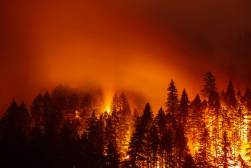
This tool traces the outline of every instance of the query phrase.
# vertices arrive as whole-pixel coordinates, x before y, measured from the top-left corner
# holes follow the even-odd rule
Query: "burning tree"
[[[251,166],[251,137],[251,92],[248,88],[243,96],[240,91],[236,94],[233,82],[229,80],[226,90],[221,92],[217,89],[216,80],[211,72],[204,74],[204,85],[201,97],[198,93],[191,102],[185,88],[180,95],[172,79],[167,90],[167,96],[164,108],[160,108],[155,115],[148,102],[141,114],[140,112],[132,115],[129,101],[125,93],[115,93],[109,106],[111,110],[104,112],[97,111],[99,104],[96,96],[100,94],[81,93],[61,86],[49,93],[40,94],[34,98],[30,109],[23,103],[19,104],[13,101],[0,121],[0,167],[17,167],[17,162],[19,167],[74,167],[79,168],[84,167],[97,168],[101,167],[108,168],[128,167],[134,168],[138,167],[157,168],[182,168],[241,167],[246,168]]]

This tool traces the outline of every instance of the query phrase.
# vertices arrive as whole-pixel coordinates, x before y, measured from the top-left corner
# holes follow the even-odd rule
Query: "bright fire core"
[[[112,102],[113,96],[112,92],[109,92],[105,94],[104,99],[103,107],[101,108],[101,112],[107,112],[109,114],[111,111]]]

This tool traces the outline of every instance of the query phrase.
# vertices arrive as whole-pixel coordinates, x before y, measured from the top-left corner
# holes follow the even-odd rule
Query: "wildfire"
[[[102,104],[101,112],[105,112],[110,113],[111,111],[111,106],[112,102],[113,94],[112,92],[107,92],[104,97],[103,106]]]
[[[75,110],[75,118],[77,119],[81,119],[80,114],[81,113],[77,110]]]
[[[109,104],[107,104],[104,109],[105,112],[110,113],[111,111],[111,109],[109,108],[111,108]]]

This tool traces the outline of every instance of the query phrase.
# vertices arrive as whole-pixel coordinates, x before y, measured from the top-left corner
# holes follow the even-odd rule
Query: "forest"
[[[29,106],[24,103],[18,103],[13,99],[0,121],[0,168],[7,168],[132,168],[247,168],[251,166],[251,90],[247,89],[243,92],[236,90],[232,81],[228,81],[227,88],[221,91],[216,87],[216,80],[213,73],[209,72],[203,75],[203,87],[200,93],[190,100],[185,88],[179,93],[173,80],[167,85],[166,100],[158,111],[152,111],[150,103],[146,103],[144,110],[132,109],[126,92],[118,92],[114,94],[110,111],[99,111],[95,109],[100,103],[99,92],[87,93],[82,93],[60,86],[56,87],[53,91],[38,94]]]

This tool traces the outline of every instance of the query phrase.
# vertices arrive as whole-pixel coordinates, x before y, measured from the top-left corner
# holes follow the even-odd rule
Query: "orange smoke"
[[[11,49],[13,55],[11,65],[2,67],[0,74],[2,78],[7,79],[1,83],[2,88],[1,92],[2,102],[9,102],[13,97],[30,102],[33,97],[39,92],[54,88],[57,84],[67,84],[74,87],[82,87],[88,85],[100,85],[106,93],[104,95],[110,95],[112,91],[119,90],[124,90],[137,91],[147,99],[156,109],[163,105],[166,95],[166,89],[171,79],[175,80],[180,92],[183,87],[186,87],[191,96],[200,90],[201,84],[201,76],[204,72],[214,69],[209,63],[200,64],[200,60],[188,60],[189,56],[199,54],[189,50],[187,46],[170,30],[153,20],[136,9],[131,9],[127,8],[126,3],[119,2],[114,4],[106,3],[95,3],[91,1],[63,1],[59,3],[52,1],[49,2],[39,1],[32,3],[26,0],[13,5],[11,0],[7,4],[10,9],[9,21],[5,24],[7,31],[14,27],[20,31],[15,31],[14,37],[10,35],[17,44],[19,50]],[[111,95],[107,100],[105,104],[109,104]],[[18,42],[15,38],[20,38]]]

